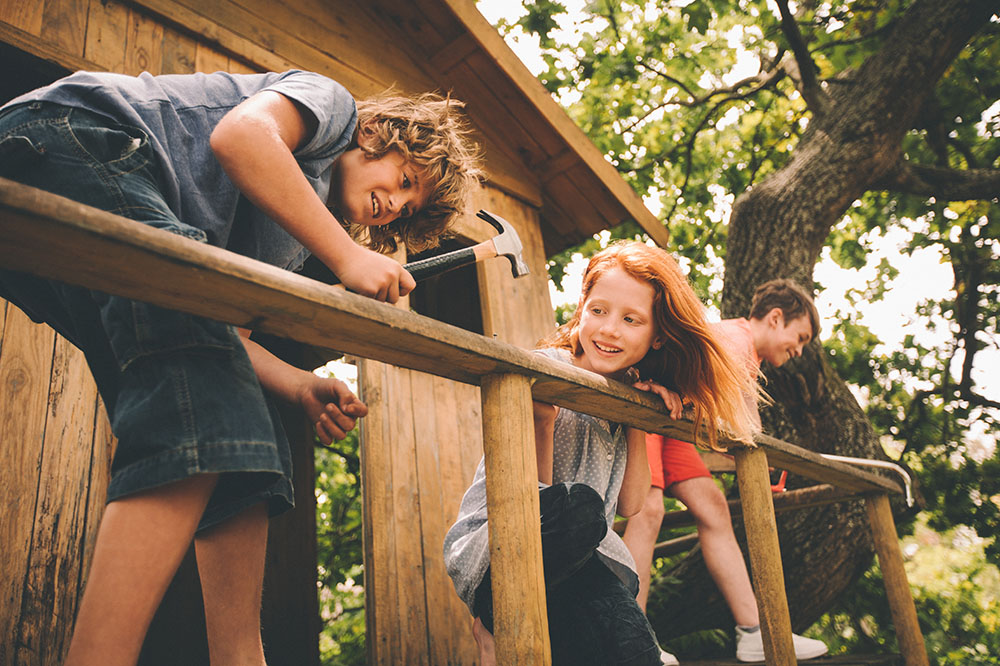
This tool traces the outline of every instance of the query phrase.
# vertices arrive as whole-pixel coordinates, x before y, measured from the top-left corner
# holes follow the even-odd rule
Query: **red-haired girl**
[[[643,432],[585,414],[535,402],[535,424],[540,493],[543,558],[553,664],[661,664],[660,650],[652,630],[636,601],[638,579],[632,557],[619,536],[611,528],[616,513],[627,517],[638,512],[651,485]],[[682,406],[678,393],[694,406],[696,429],[704,423],[709,444],[716,445],[716,428],[723,428],[730,437],[748,439],[753,422],[745,397],[748,381],[710,332],[701,305],[675,261],[666,252],[634,241],[612,245],[592,258],[584,276],[579,305],[571,320],[541,342],[540,353],[621,382],[638,373],[634,386],[660,394],[673,418],[681,416]],[[459,516],[445,539],[445,561],[458,593],[475,616],[474,631],[483,664],[493,663],[492,616],[484,466],[481,461],[472,484],[463,499]]]

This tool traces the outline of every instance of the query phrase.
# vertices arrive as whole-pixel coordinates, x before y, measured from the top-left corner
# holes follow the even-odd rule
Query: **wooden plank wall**
[[[0,299],[0,308],[5,314],[0,332],[0,443],[6,464],[0,468],[0,502],[5,506],[0,524],[0,543],[4,544],[4,563],[0,570],[0,666],[50,664],[62,662],[104,506],[114,439],[82,353],[48,327],[33,324],[20,310]],[[68,69],[84,68],[129,73],[184,73],[223,70],[235,72],[253,72],[251,65],[152,17],[148,12],[111,0],[0,0],[0,40]],[[174,662],[144,656],[143,663],[173,663],[204,651],[173,651]],[[170,618],[160,616],[151,631],[152,638],[172,631]],[[197,578],[193,571],[178,577],[194,584],[186,590],[198,595]],[[316,621],[298,625],[316,636]],[[184,613],[191,612],[191,595],[186,593]],[[9,71],[0,76],[17,76]]]
[[[330,75],[360,97],[394,87],[405,92],[437,89],[420,64],[397,45],[386,25],[396,19],[365,3],[300,0],[290,4],[265,0],[133,0],[0,0],[0,40],[69,69],[94,69],[128,73],[248,72],[299,67]],[[18,448],[13,463],[4,470],[2,497],[15,509],[5,512],[0,542],[33,544],[31,549],[9,549],[9,571],[19,572],[0,581],[5,600],[0,665],[50,663],[61,659],[89,553],[103,502],[111,443],[110,430],[80,354],[46,328],[30,325],[16,308],[9,307],[0,349],[0,375],[4,382],[2,442],[23,438],[40,446]],[[379,628],[368,636],[375,663],[473,664],[475,651],[468,612],[458,599],[443,568],[441,544],[482,452],[479,389],[419,373],[367,362],[360,373],[366,396],[381,395],[366,426],[366,492],[369,496],[366,526],[374,551],[367,565],[370,624]],[[536,181],[493,135],[483,137],[492,181],[504,189],[485,187],[479,204],[513,222],[521,234],[532,275],[513,282],[504,259],[477,267],[486,334],[529,348],[552,327],[544,254],[536,207],[541,201]],[[20,598],[26,583],[44,585],[48,597]],[[178,595],[188,598],[197,580],[180,575]],[[58,573],[38,554],[64,552]],[[150,641],[168,645],[169,636],[154,627]],[[78,476],[64,477],[45,470],[80,469]],[[18,612],[20,607],[46,615],[44,621]],[[66,432],[88,445],[66,446]],[[150,656],[147,649],[143,663],[170,663]],[[72,505],[53,508],[53,496]],[[195,643],[184,659],[202,650]]]
[[[0,396],[0,438],[5,463],[0,468],[0,502],[4,508],[0,529],[0,543],[5,544],[0,580],[0,665],[41,665],[61,662],[85,575],[84,564],[92,552],[96,525],[102,513],[114,443],[94,385],[81,353],[46,326],[34,324],[17,308],[0,300]]]
[[[360,362],[359,382],[370,412],[363,424],[362,469],[365,489],[366,601],[368,616],[368,664],[475,664],[477,660],[469,611],[457,596],[443,564],[443,537],[458,515],[459,504],[483,453],[480,388],[372,361]],[[528,348],[554,327],[545,268],[536,211],[497,190],[485,190],[477,204],[504,217],[518,229],[532,274],[513,281],[507,260],[491,260],[477,265],[485,335]]]

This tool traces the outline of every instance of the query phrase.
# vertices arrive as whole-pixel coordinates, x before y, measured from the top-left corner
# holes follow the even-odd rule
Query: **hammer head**
[[[518,278],[528,274],[529,269],[523,258],[523,247],[517,232],[511,224],[502,218],[493,215],[481,209],[476,216],[486,221],[500,233],[492,239],[498,256],[504,256],[510,261],[513,278]]]

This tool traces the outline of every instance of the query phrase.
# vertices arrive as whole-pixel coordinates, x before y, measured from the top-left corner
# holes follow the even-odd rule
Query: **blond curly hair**
[[[378,252],[394,252],[400,240],[411,254],[436,247],[456,217],[465,211],[472,194],[483,176],[479,146],[471,139],[469,126],[459,111],[465,106],[461,101],[431,93],[408,96],[395,95],[390,91],[378,96],[357,102],[359,131],[365,136],[358,144],[368,158],[377,159],[395,149],[422,171],[427,181],[434,184],[426,205],[411,217],[398,219],[387,225],[352,229],[351,234]]]

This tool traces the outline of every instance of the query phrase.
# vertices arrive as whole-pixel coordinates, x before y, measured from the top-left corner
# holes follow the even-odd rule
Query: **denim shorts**
[[[542,554],[552,661],[553,666],[654,666],[661,663],[656,637],[634,594],[597,556],[596,550],[608,530],[602,496],[583,483],[558,483],[540,490]],[[488,571],[477,588],[472,611],[489,631],[493,631],[491,576]]]
[[[17,272],[0,270],[0,294],[38,322],[46,322],[84,352],[118,440],[108,492],[108,501],[202,473],[222,474],[198,529],[222,522],[250,505],[265,501],[272,515],[292,507],[290,450],[274,406],[263,392],[235,328],[219,322]],[[0,175],[200,242],[206,242],[205,232],[181,222],[163,201],[158,162],[143,131],[84,110],[36,101],[0,111]]]

